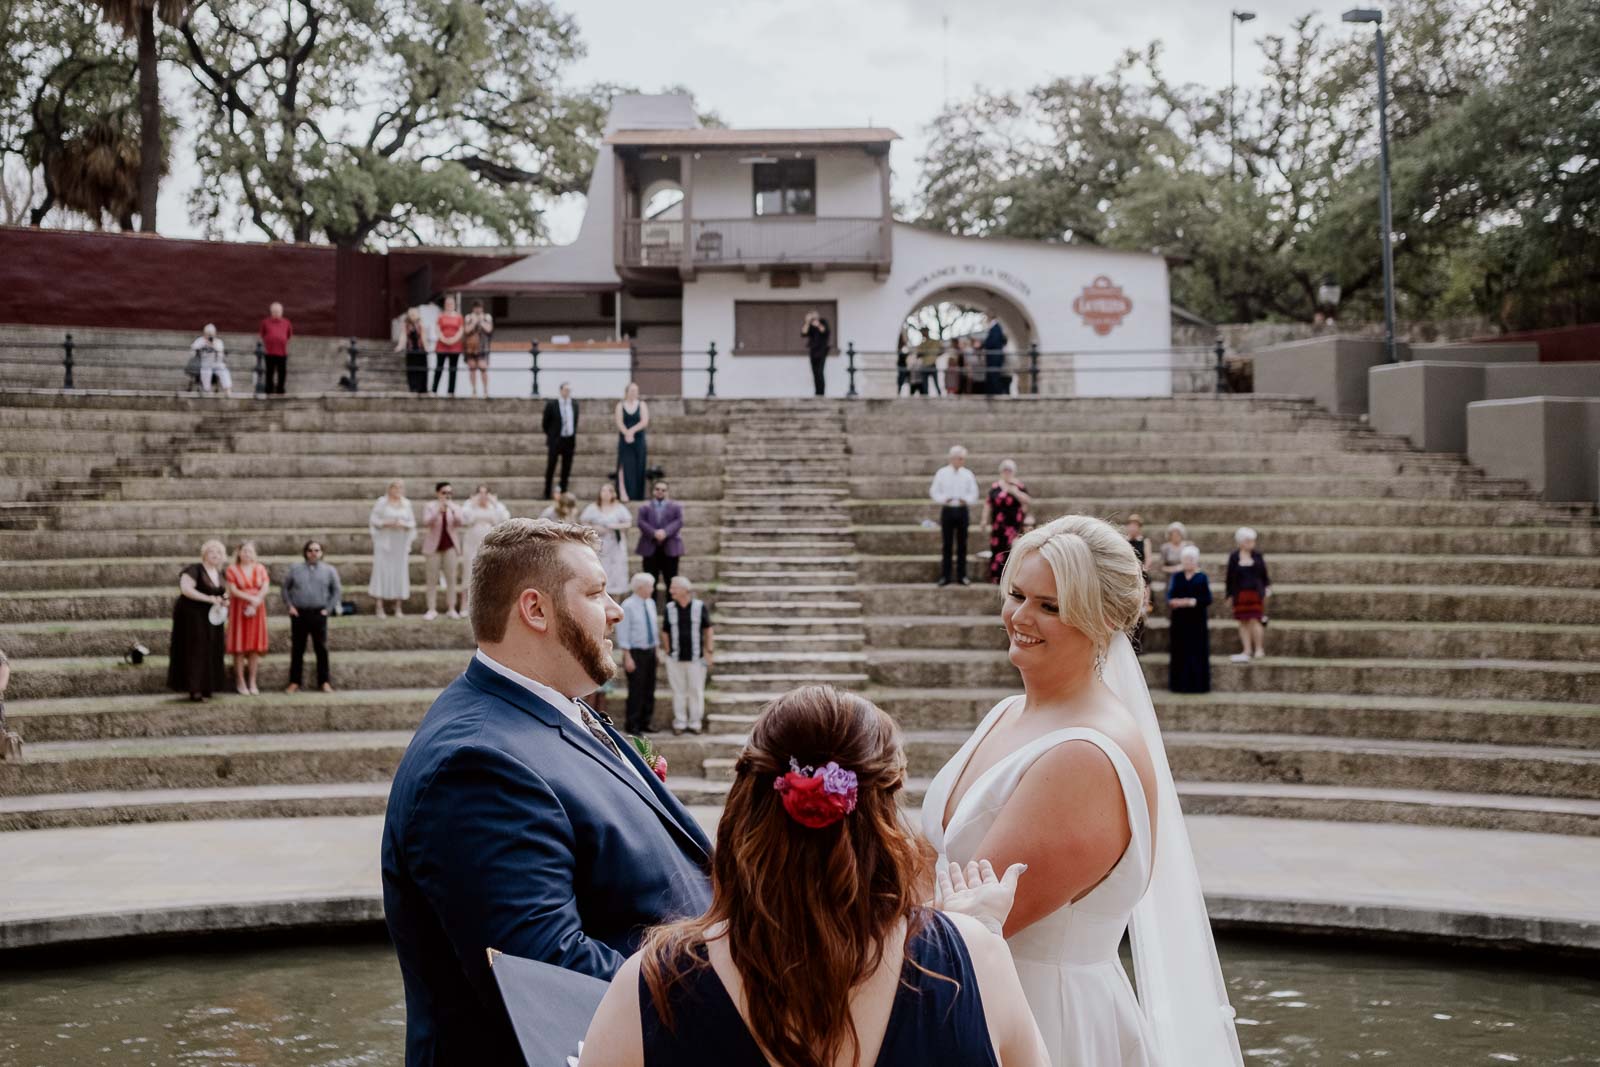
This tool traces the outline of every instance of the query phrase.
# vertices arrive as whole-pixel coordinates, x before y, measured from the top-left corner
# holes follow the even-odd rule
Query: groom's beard
[[[556,616],[556,633],[563,647],[572,654],[591,681],[598,687],[612,679],[616,672],[616,664],[605,651],[602,639],[594,638],[582,630],[571,615],[564,610],[558,609]]]

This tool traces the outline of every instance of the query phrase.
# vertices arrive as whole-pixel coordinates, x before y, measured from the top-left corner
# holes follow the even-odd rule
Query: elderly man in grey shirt
[[[337,570],[323,560],[323,548],[319,541],[310,540],[303,547],[304,561],[292,566],[282,584],[282,595],[290,616],[292,641],[288,693],[298,692],[301,688],[305,648],[308,636],[313,643],[317,664],[318,687],[324,692],[332,692],[327,645],[327,617],[339,612],[342,599],[342,586]]]

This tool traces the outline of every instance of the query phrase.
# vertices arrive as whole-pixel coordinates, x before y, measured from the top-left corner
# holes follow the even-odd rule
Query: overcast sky
[[[574,15],[589,53],[572,71],[573,83],[611,82],[652,90],[675,84],[688,87],[702,109],[714,111],[730,126],[886,125],[903,136],[892,152],[897,199],[910,199],[926,126],[944,102],[946,56],[950,97],[959,98],[976,88],[1022,89],[1053,78],[1105,72],[1123,50],[1162,40],[1169,79],[1225,87],[1228,79],[1230,5],[1171,0],[1063,4],[1057,0],[690,0],[671,5],[655,0],[558,0],[558,7]],[[1267,34],[1286,32],[1293,18],[1313,10],[1335,23],[1339,8],[1317,9],[1307,0],[1259,0],[1240,4],[1260,17],[1238,28],[1240,85],[1258,81],[1259,55],[1250,44]],[[192,234],[185,203],[194,168],[180,165],[162,190],[162,232]],[[550,227],[556,240],[570,240],[582,212],[581,197],[555,210]],[[178,145],[180,161],[192,149]]]

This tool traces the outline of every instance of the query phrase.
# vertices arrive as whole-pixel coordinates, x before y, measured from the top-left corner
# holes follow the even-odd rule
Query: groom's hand
[[[951,863],[936,870],[936,887],[935,906],[948,913],[961,913],[973,917],[997,935],[1003,936],[1004,923],[1014,905],[1016,888],[1021,875],[1028,869],[1026,864],[1018,863],[1011,865],[1002,877],[997,877],[989,860],[970,861],[964,870],[960,864]]]
[[[624,649],[623,666],[626,673],[633,673],[636,668],[635,662],[630,652]]]

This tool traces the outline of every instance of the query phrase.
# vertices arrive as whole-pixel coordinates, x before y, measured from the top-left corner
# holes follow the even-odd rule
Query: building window
[[[815,215],[815,161],[807,159],[754,164],[754,212],[757,217],[787,215]]]
[[[836,301],[741,301],[735,301],[734,356],[783,356],[806,355],[807,347],[802,332],[807,314],[815,309],[830,325],[830,351],[837,353],[840,349]]]

